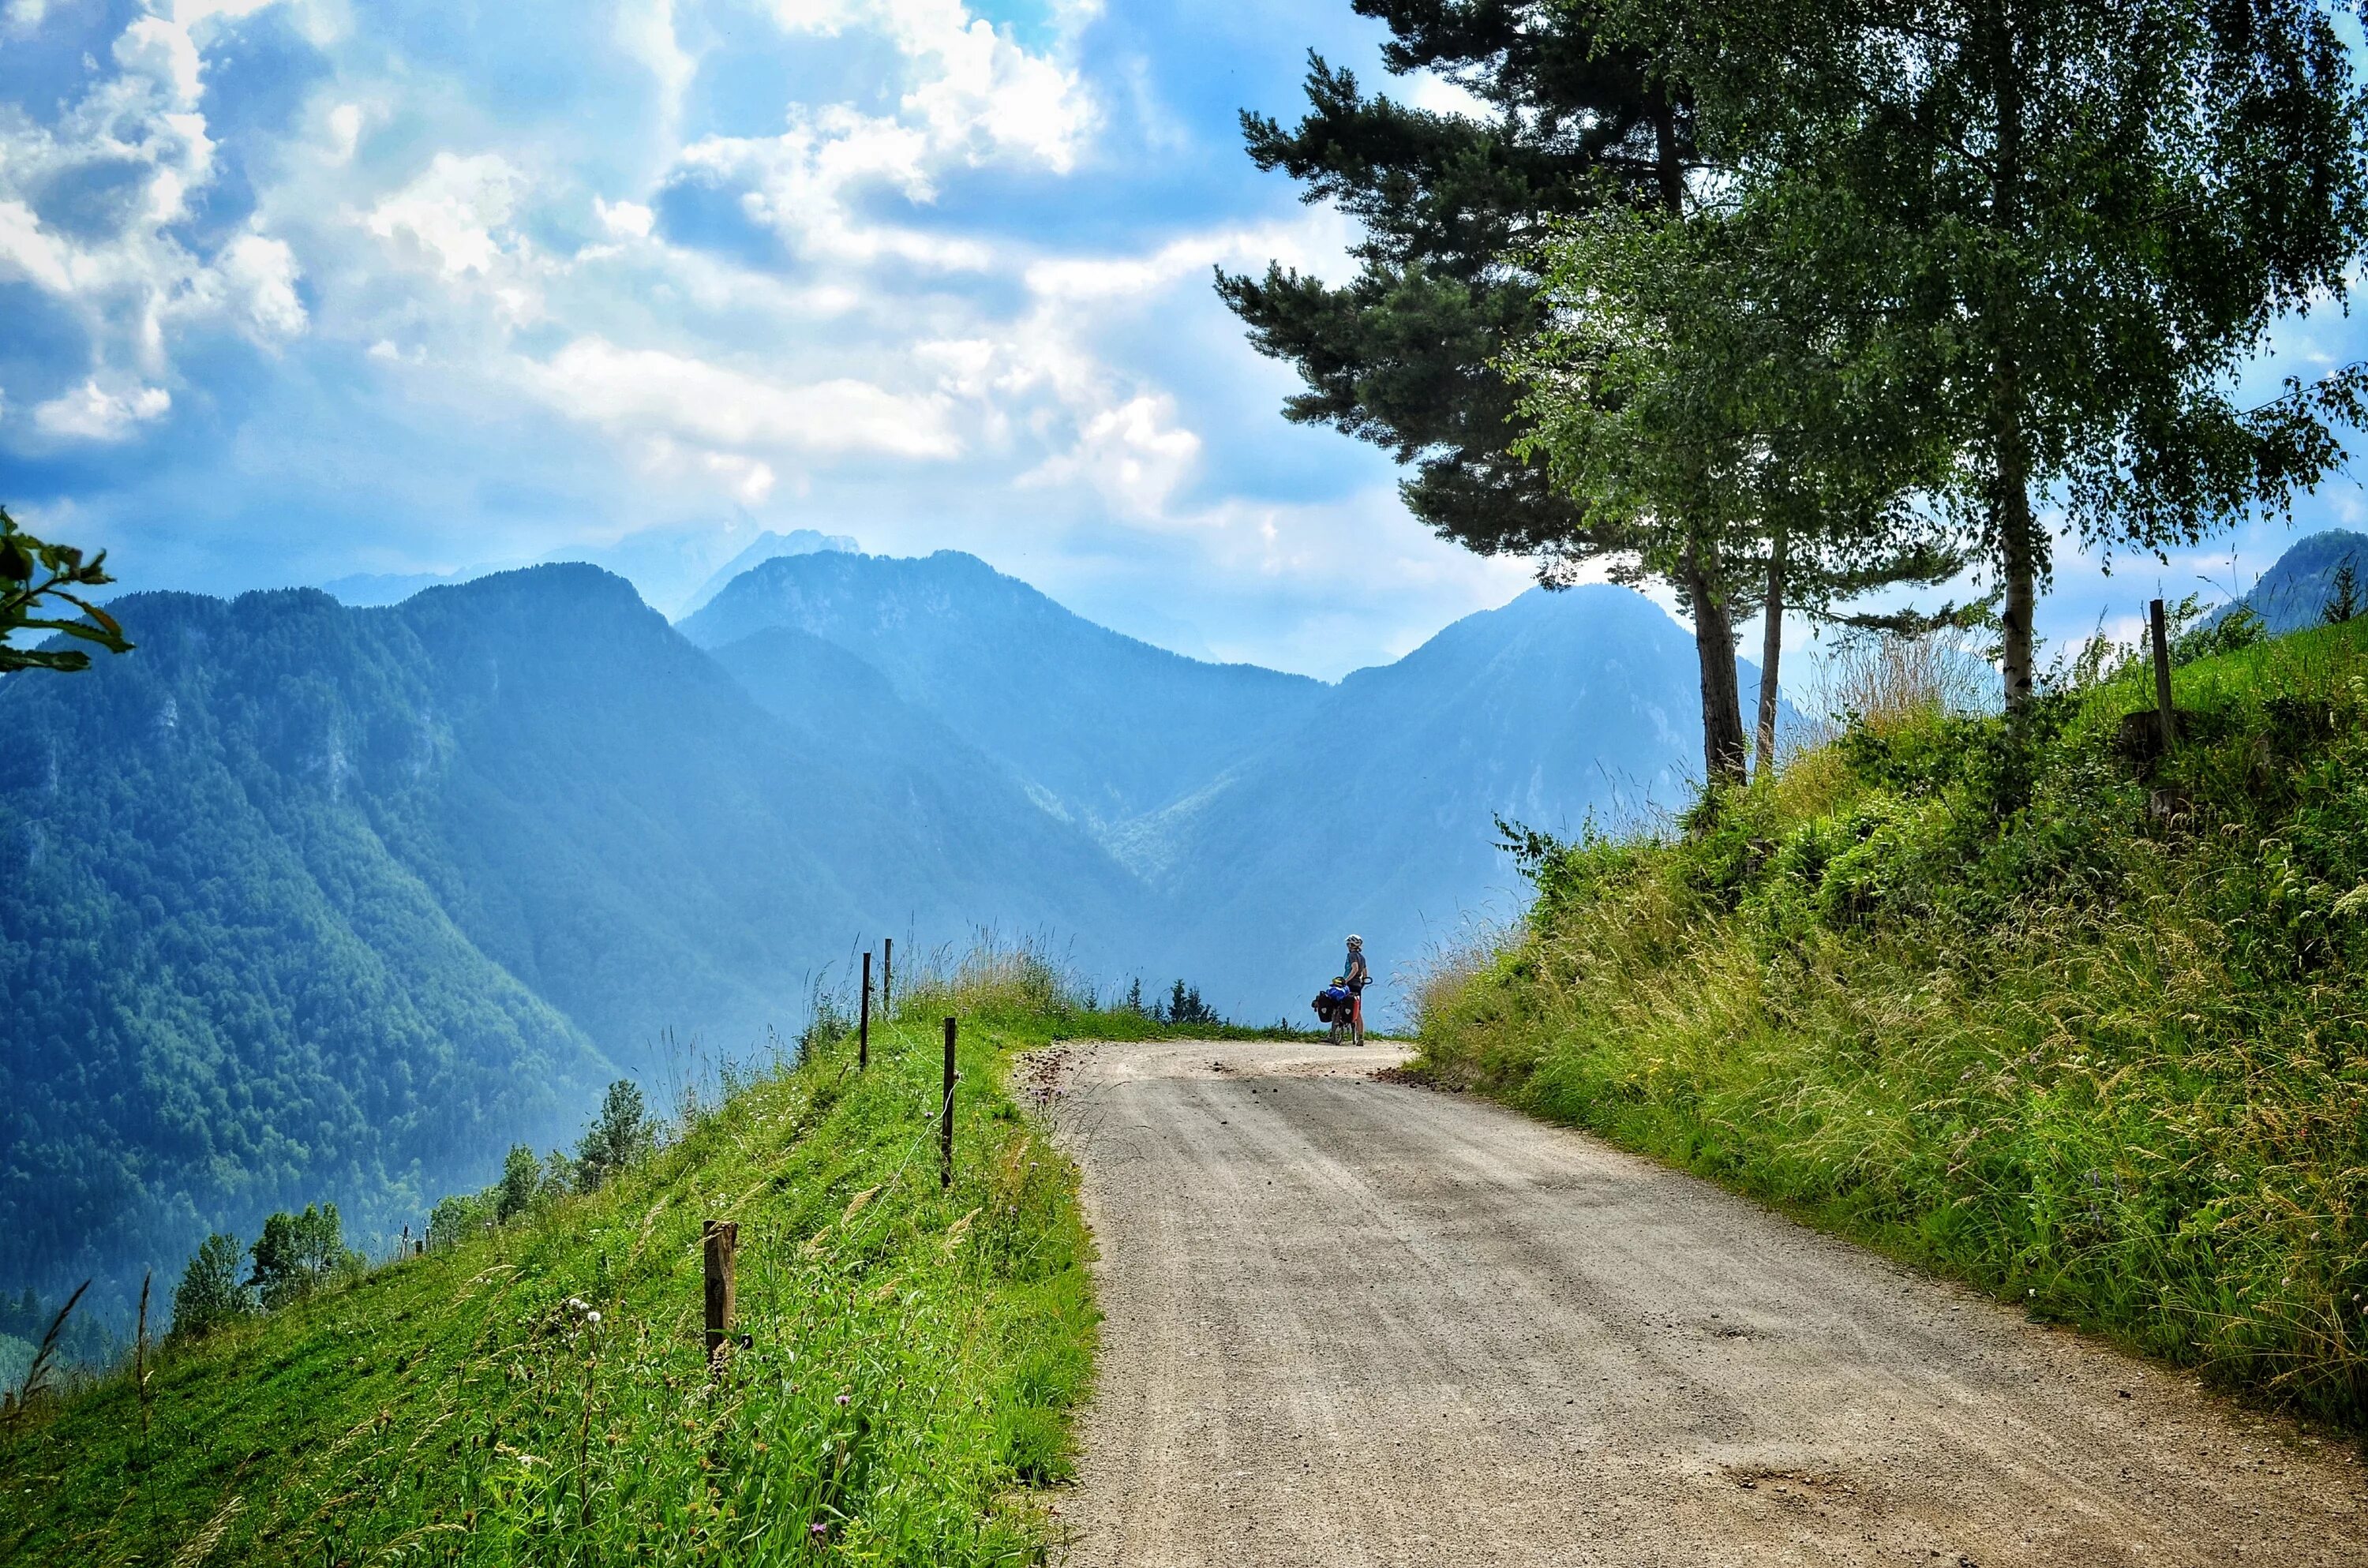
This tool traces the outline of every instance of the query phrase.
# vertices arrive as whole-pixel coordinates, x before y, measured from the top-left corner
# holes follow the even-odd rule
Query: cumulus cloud
[[[1167,504],[1201,451],[1200,437],[1178,426],[1174,399],[1164,395],[1144,394],[1089,415],[1084,421],[1074,446],[1020,477],[1022,485],[1044,486],[1084,480],[1107,500],[1136,517],[1162,518]]]
[[[1008,155],[1030,160],[1061,173],[1070,170],[1099,115],[1078,74],[1055,60],[1030,51],[958,0],[774,0],[774,16],[784,30],[832,34],[861,28],[878,31],[896,43],[911,78],[900,104],[900,120],[917,128],[933,153],[955,153],[973,164]]]
[[[82,333],[80,365],[57,367],[61,380],[82,379],[32,407],[31,429],[55,439],[120,441],[161,420],[172,407],[173,344],[186,331],[225,326],[259,342],[283,341],[305,331],[309,317],[299,290],[302,270],[288,243],[248,227],[207,232],[191,226],[198,199],[217,181],[219,149],[205,115],[206,69],[191,25],[255,9],[255,5],[182,5],[169,14],[134,15],[108,48],[113,72],[98,69],[46,119],[22,113],[0,117],[0,277],[27,282]],[[20,27],[40,27],[46,10],[20,6],[10,15]]]
[[[384,240],[408,242],[435,261],[447,276],[490,273],[506,247],[516,242],[507,227],[525,177],[497,153],[486,153],[464,156],[439,151],[423,175],[379,203],[364,221],[369,231]]]
[[[1343,225],[1267,187],[1232,148],[1234,85],[1183,52],[1112,52],[1092,0],[1046,0],[1021,24],[998,23],[970,0],[619,0],[592,16],[543,0],[514,0],[529,26],[498,29],[448,0],[395,12],[331,0],[154,0],[102,27],[90,7],[3,0],[15,29],[98,28],[90,63],[0,112],[0,278],[32,290],[59,324],[39,358],[10,363],[0,454],[38,459],[98,441],[143,450],[123,472],[205,483],[295,571],[389,569],[508,528],[543,531],[497,547],[524,557],[634,528],[825,523],[881,549],[970,548],[1115,612],[1130,582],[1213,596],[1202,626],[1229,653],[1297,658],[1279,625],[1298,573],[1360,528],[1391,539],[1370,579],[1432,609],[1496,588],[1496,569],[1429,580],[1408,563],[1441,554],[1395,503],[1386,461],[1337,437],[1284,426],[1271,413],[1283,373],[1253,357],[1207,287],[1210,266],[1261,267],[1269,256],[1332,277],[1344,263]],[[1374,654],[1382,627],[1307,658],[1326,669]],[[224,540],[210,585],[231,586],[256,553]],[[1276,36],[1274,80],[1292,92],[1302,39]],[[165,510],[127,492],[111,516],[131,528]],[[1238,168],[1240,188],[1221,199],[1213,168]],[[1245,480],[1244,447],[1259,449],[1267,476]],[[1167,101],[1176,71],[1204,77]]]
[[[935,399],[901,396],[864,381],[843,378],[810,384],[782,383],[689,356],[662,350],[623,348],[596,337],[573,342],[544,363],[525,366],[524,383],[554,407],[623,437],[655,438],[740,453],[769,449],[819,454],[869,452],[916,459],[949,459],[961,451]],[[727,472],[753,472],[727,465]]]
[[[121,392],[108,391],[94,377],[74,391],[38,405],[33,412],[34,424],[46,434],[67,438],[104,441],[120,440],[137,425],[162,416],[170,408],[170,395],[162,388],[135,386]]]

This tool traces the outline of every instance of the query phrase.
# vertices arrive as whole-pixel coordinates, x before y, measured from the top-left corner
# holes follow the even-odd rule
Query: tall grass
[[[1002,1084],[1012,1051],[1096,1023],[1041,955],[1008,951],[949,961],[914,979],[892,1019],[875,1019],[871,1071],[857,1074],[847,1038],[814,1038],[799,1059],[755,1073],[687,1117],[677,1141],[592,1193],[187,1346],[167,1346],[147,1366],[144,1444],[140,1391],[121,1378],[31,1414],[0,1442],[0,1561],[70,1562],[996,1563],[1041,1561],[1049,1534],[1029,1489],[1066,1472],[1069,1409],[1087,1388],[1094,1320],[1072,1168],[1023,1117]],[[700,1224],[712,1217],[739,1221],[738,1322],[751,1342],[712,1375],[700,1336]],[[940,1015],[962,1017],[956,1181],[940,1192],[935,1158]]]
[[[1512,942],[1442,967],[1421,994],[1422,1063],[1430,1073],[1691,1167],[1906,1257],[2357,1429],[2368,1429],[2368,628],[2331,628],[2181,668],[2175,683],[2190,740],[2169,760],[2152,758],[2123,718],[2152,702],[2142,666],[2064,690],[2020,731],[1909,681],[1769,781],[1704,804],[1683,838],[1570,846],[1538,867],[1538,906]]]

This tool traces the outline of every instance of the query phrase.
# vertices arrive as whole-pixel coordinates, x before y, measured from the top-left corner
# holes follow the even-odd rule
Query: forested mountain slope
[[[1114,949],[1142,921],[1127,876],[1080,835],[1005,790],[989,800],[954,778],[848,755],[844,737],[771,714],[615,578],[590,567],[554,565],[430,591],[392,609],[350,610],[311,590],[217,599],[151,594],[120,605],[142,647],[73,681],[12,679],[0,689],[0,1279],[55,1292],[94,1271],[122,1290],[144,1260],[175,1267],[210,1226],[250,1229],[271,1208],[334,1199],[359,1240],[418,1217],[441,1192],[481,1183],[512,1140],[552,1141],[616,1073],[651,1071],[661,1029],[745,1057],[769,1023],[794,1030],[818,969],[882,932],[956,938],[978,923],[1086,933]],[[1131,953],[1095,950],[1096,967],[1117,968]]]

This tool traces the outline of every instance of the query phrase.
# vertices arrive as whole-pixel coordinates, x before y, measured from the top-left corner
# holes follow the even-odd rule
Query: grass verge
[[[1095,1321],[1074,1169],[1023,1116],[1004,1085],[1013,1053],[1065,1035],[1157,1032],[1142,1019],[1076,1013],[1042,964],[1008,956],[920,982],[874,1036],[871,1072],[856,1074],[851,1039],[733,1092],[664,1149],[599,1190],[162,1355],[142,1389],[126,1373],[32,1414],[0,1440],[0,1561],[66,1563],[894,1563],[980,1564],[1042,1561],[1047,1533],[1028,1489],[1067,1473],[1069,1411],[1088,1387]],[[712,1378],[701,1344],[700,1222],[713,1217],[739,1221],[738,1324],[752,1341]],[[935,1120],[943,1014],[962,1017],[954,1184],[939,1190]]]
[[[2021,727],[1915,699],[1867,715],[1763,784],[1704,801],[1681,835],[1659,840],[1531,845],[1539,900],[1520,928],[1441,964],[1422,991],[1417,1069],[1701,1173],[1883,1250],[2345,1426],[2368,1432],[2368,622],[2353,622],[2207,659],[2176,672],[2185,740],[2169,757],[2154,755],[2146,671],[2127,665],[2057,696]]]

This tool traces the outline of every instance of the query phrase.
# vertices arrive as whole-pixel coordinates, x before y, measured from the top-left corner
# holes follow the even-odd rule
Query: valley
[[[349,607],[306,589],[240,597],[137,594],[118,603],[142,650],[68,689],[28,680],[0,685],[0,847],[13,874],[0,883],[0,1085],[9,1108],[0,1193],[0,1284],[57,1299],[85,1276],[118,1319],[147,1269],[173,1270],[211,1229],[246,1233],[273,1210],[336,1200],[357,1244],[381,1250],[446,1193],[484,1185],[511,1145],[562,1142],[613,1076],[638,1078],[662,1101],[687,1079],[789,1051],[818,1005],[848,1007],[854,952],[887,936],[917,956],[990,930],[1039,944],[1107,996],[1185,977],[1227,1017],[1300,1018],[1353,928],[1377,957],[1376,1020],[1396,1016],[1392,974],[1475,920],[1509,914],[1514,879],[1495,843],[1497,814],[1553,831],[1641,817],[1681,801],[1699,743],[1687,634],[1626,589],[1535,590],[1340,683],[1188,659],[1099,627],[967,555],[899,560],[817,549],[757,562],[677,629],[600,569],[557,563],[427,588],[392,606]]]

